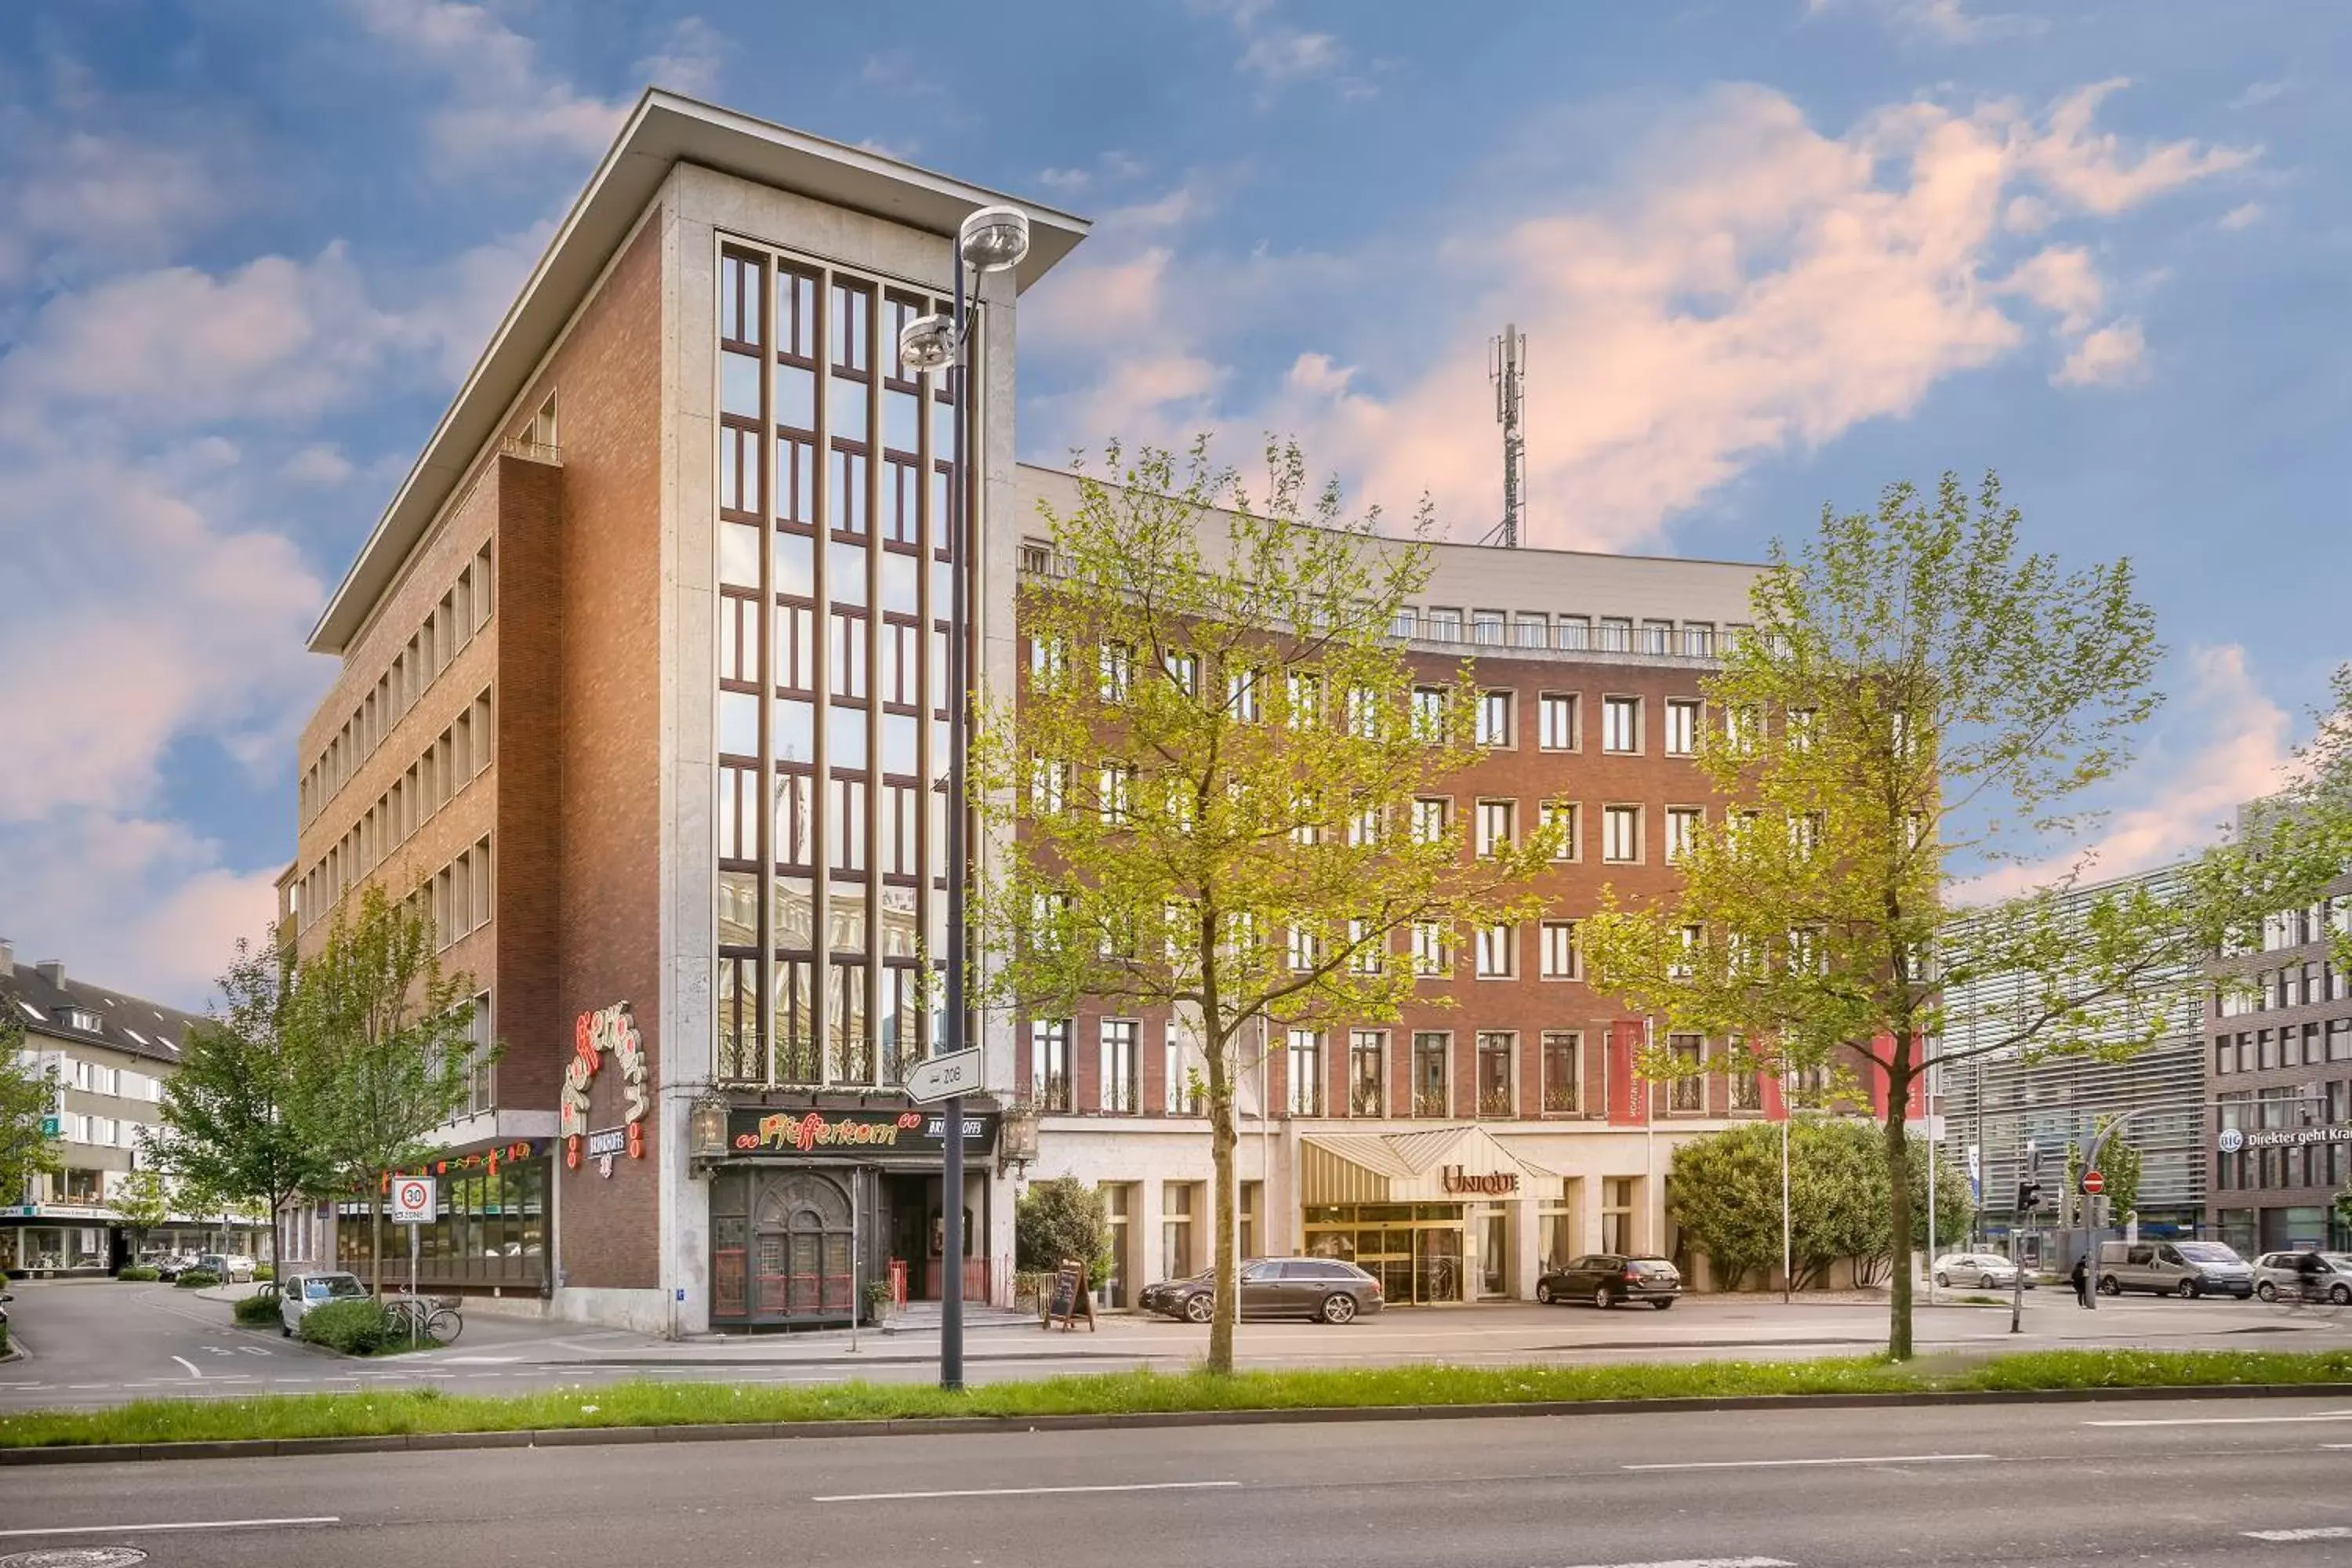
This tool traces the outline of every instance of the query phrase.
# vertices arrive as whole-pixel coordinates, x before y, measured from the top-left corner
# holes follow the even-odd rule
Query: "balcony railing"
[[[1034,1097],[1040,1110],[1047,1113],[1069,1113],[1072,1107],[1071,1086],[1067,1075],[1047,1074],[1037,1077],[1034,1085]]]
[[[1444,1118],[1450,1114],[1449,1096],[1444,1089],[1424,1089],[1415,1092],[1412,1100],[1412,1115],[1418,1118]]]
[[[562,447],[558,444],[540,442],[510,436],[500,442],[500,451],[504,455],[558,467],[562,467]]]
[[[1573,1082],[1555,1083],[1546,1085],[1543,1094],[1542,1110],[1546,1114],[1572,1114],[1580,1111],[1580,1097],[1578,1085]]]
[[[1358,1117],[1378,1117],[1386,1114],[1385,1098],[1382,1085],[1377,1081],[1359,1081],[1351,1085],[1349,1097],[1349,1114]]]
[[[1101,1110],[1108,1114],[1135,1114],[1139,1107],[1138,1085],[1131,1079],[1111,1079],[1102,1085]]]
[[[1516,1114],[1516,1097],[1509,1088],[1488,1088],[1480,1093],[1478,1103],[1478,1115],[1483,1118],[1508,1118]]]

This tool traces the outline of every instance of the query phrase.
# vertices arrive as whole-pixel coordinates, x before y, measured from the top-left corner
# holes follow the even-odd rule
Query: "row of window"
[[[2272,914],[2264,919],[2261,951],[2269,952],[2324,942],[2335,935],[2352,933],[2352,894],[2316,900],[2307,907]]]
[[[292,889],[295,913],[304,930],[338,903],[352,886],[377,867],[494,761],[495,746],[490,689],[485,689],[362,816],[339,843],[331,848]]]
[[[2213,1069],[2216,1076],[2263,1071],[2352,1059],[2352,1016],[2294,1026],[2218,1035],[2213,1038]]]
[[[2210,998],[2210,1015],[2217,1017],[2231,1017],[2266,1011],[2318,1005],[2352,998],[2352,975],[2336,970],[2328,960],[2315,960],[2258,972],[2252,975],[2250,985],[2223,984],[2215,986]]]
[[[494,914],[491,839],[485,836],[433,875],[428,885],[429,909],[438,949],[444,951],[467,935],[490,922]]]
[[[80,1058],[68,1058],[62,1075],[62,1085],[87,1092],[155,1103],[161,1100],[162,1079],[130,1068],[120,1068]]]
[[[2352,1121],[2352,1080],[2336,1079],[2223,1093],[2216,1098],[2221,1127],[2249,1131],[2291,1131],[2301,1129],[2339,1129]],[[2216,1154],[2215,1185],[2221,1190],[2269,1190],[2321,1187],[2342,1189],[2352,1172],[2352,1143],[2326,1141],[2286,1146],[2250,1147]]]
[[[1466,612],[1455,606],[1406,607],[1398,612],[1392,633],[1402,638],[1479,646],[1613,652],[1711,658],[1753,629],[1745,624],[1727,624],[1719,636],[1716,623],[1612,616],[1475,609]]]
[[[142,1134],[151,1130],[152,1124],[134,1120],[65,1111],[60,1113],[60,1140],[66,1143],[132,1150],[140,1148]]]
[[[1476,1030],[1471,1081],[1456,1089],[1453,1035],[1446,1031],[1413,1031],[1403,1060],[1405,1115],[1420,1118],[1587,1114],[1581,1030],[1540,1030],[1534,1084],[1524,1086],[1518,1031]],[[1071,1024],[1066,1020],[1034,1020],[1030,1033],[1031,1100],[1039,1110],[1053,1112],[1142,1113],[1141,1023],[1112,1017],[1099,1022],[1096,1104],[1077,1105]],[[1381,1118],[1391,1114],[1391,1035],[1384,1028],[1347,1031],[1343,1100],[1331,1102],[1327,1032],[1291,1028],[1285,1038],[1286,1110],[1291,1116]],[[1727,1074],[1722,1105],[1711,1107],[1706,1042],[1696,1035],[1673,1035],[1667,1041],[1678,1071],[1667,1083],[1667,1110],[1677,1114],[1761,1112],[1761,1082],[1754,1074]],[[1163,1029],[1160,1114],[1177,1117],[1201,1114],[1205,1068],[1198,1046],[1182,1028],[1171,1023]]]
[[[311,822],[422,698],[440,674],[489,619],[493,604],[491,547],[486,543],[425,617],[422,625],[303,776],[299,788],[301,824]]]

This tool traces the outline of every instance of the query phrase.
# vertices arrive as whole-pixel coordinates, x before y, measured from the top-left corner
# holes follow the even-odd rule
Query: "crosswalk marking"
[[[2268,1542],[2284,1543],[2336,1539],[2352,1539],[2352,1526],[2325,1526],[2302,1528],[2241,1531],[2246,1537]]]

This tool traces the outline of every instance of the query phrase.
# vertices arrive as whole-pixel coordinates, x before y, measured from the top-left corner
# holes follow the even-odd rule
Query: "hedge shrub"
[[[274,1279],[274,1268],[270,1264],[263,1263],[256,1266],[252,1277],[256,1282],[268,1282]]]
[[[303,1339],[351,1355],[370,1355],[385,1348],[393,1340],[383,1307],[372,1300],[349,1300],[328,1302],[308,1310],[299,1321],[299,1335]]]
[[[259,1292],[237,1300],[233,1307],[234,1321],[244,1325],[268,1325],[279,1321],[280,1300],[275,1290]]]
[[[219,1276],[208,1270],[191,1269],[180,1273],[175,1281],[176,1288],[185,1289],[216,1287],[221,1281]]]
[[[159,1270],[152,1266],[126,1266],[118,1271],[116,1277],[118,1280],[127,1282],[156,1282],[160,1278]]]

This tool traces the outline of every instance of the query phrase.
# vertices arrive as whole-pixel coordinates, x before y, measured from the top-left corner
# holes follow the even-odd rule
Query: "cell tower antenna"
[[[1490,341],[1490,378],[1496,388],[1496,417],[1503,429],[1503,511],[1499,526],[1500,542],[1504,548],[1518,547],[1525,490],[1525,440],[1523,424],[1525,394],[1526,341],[1514,323],[1507,326],[1505,333]]]

